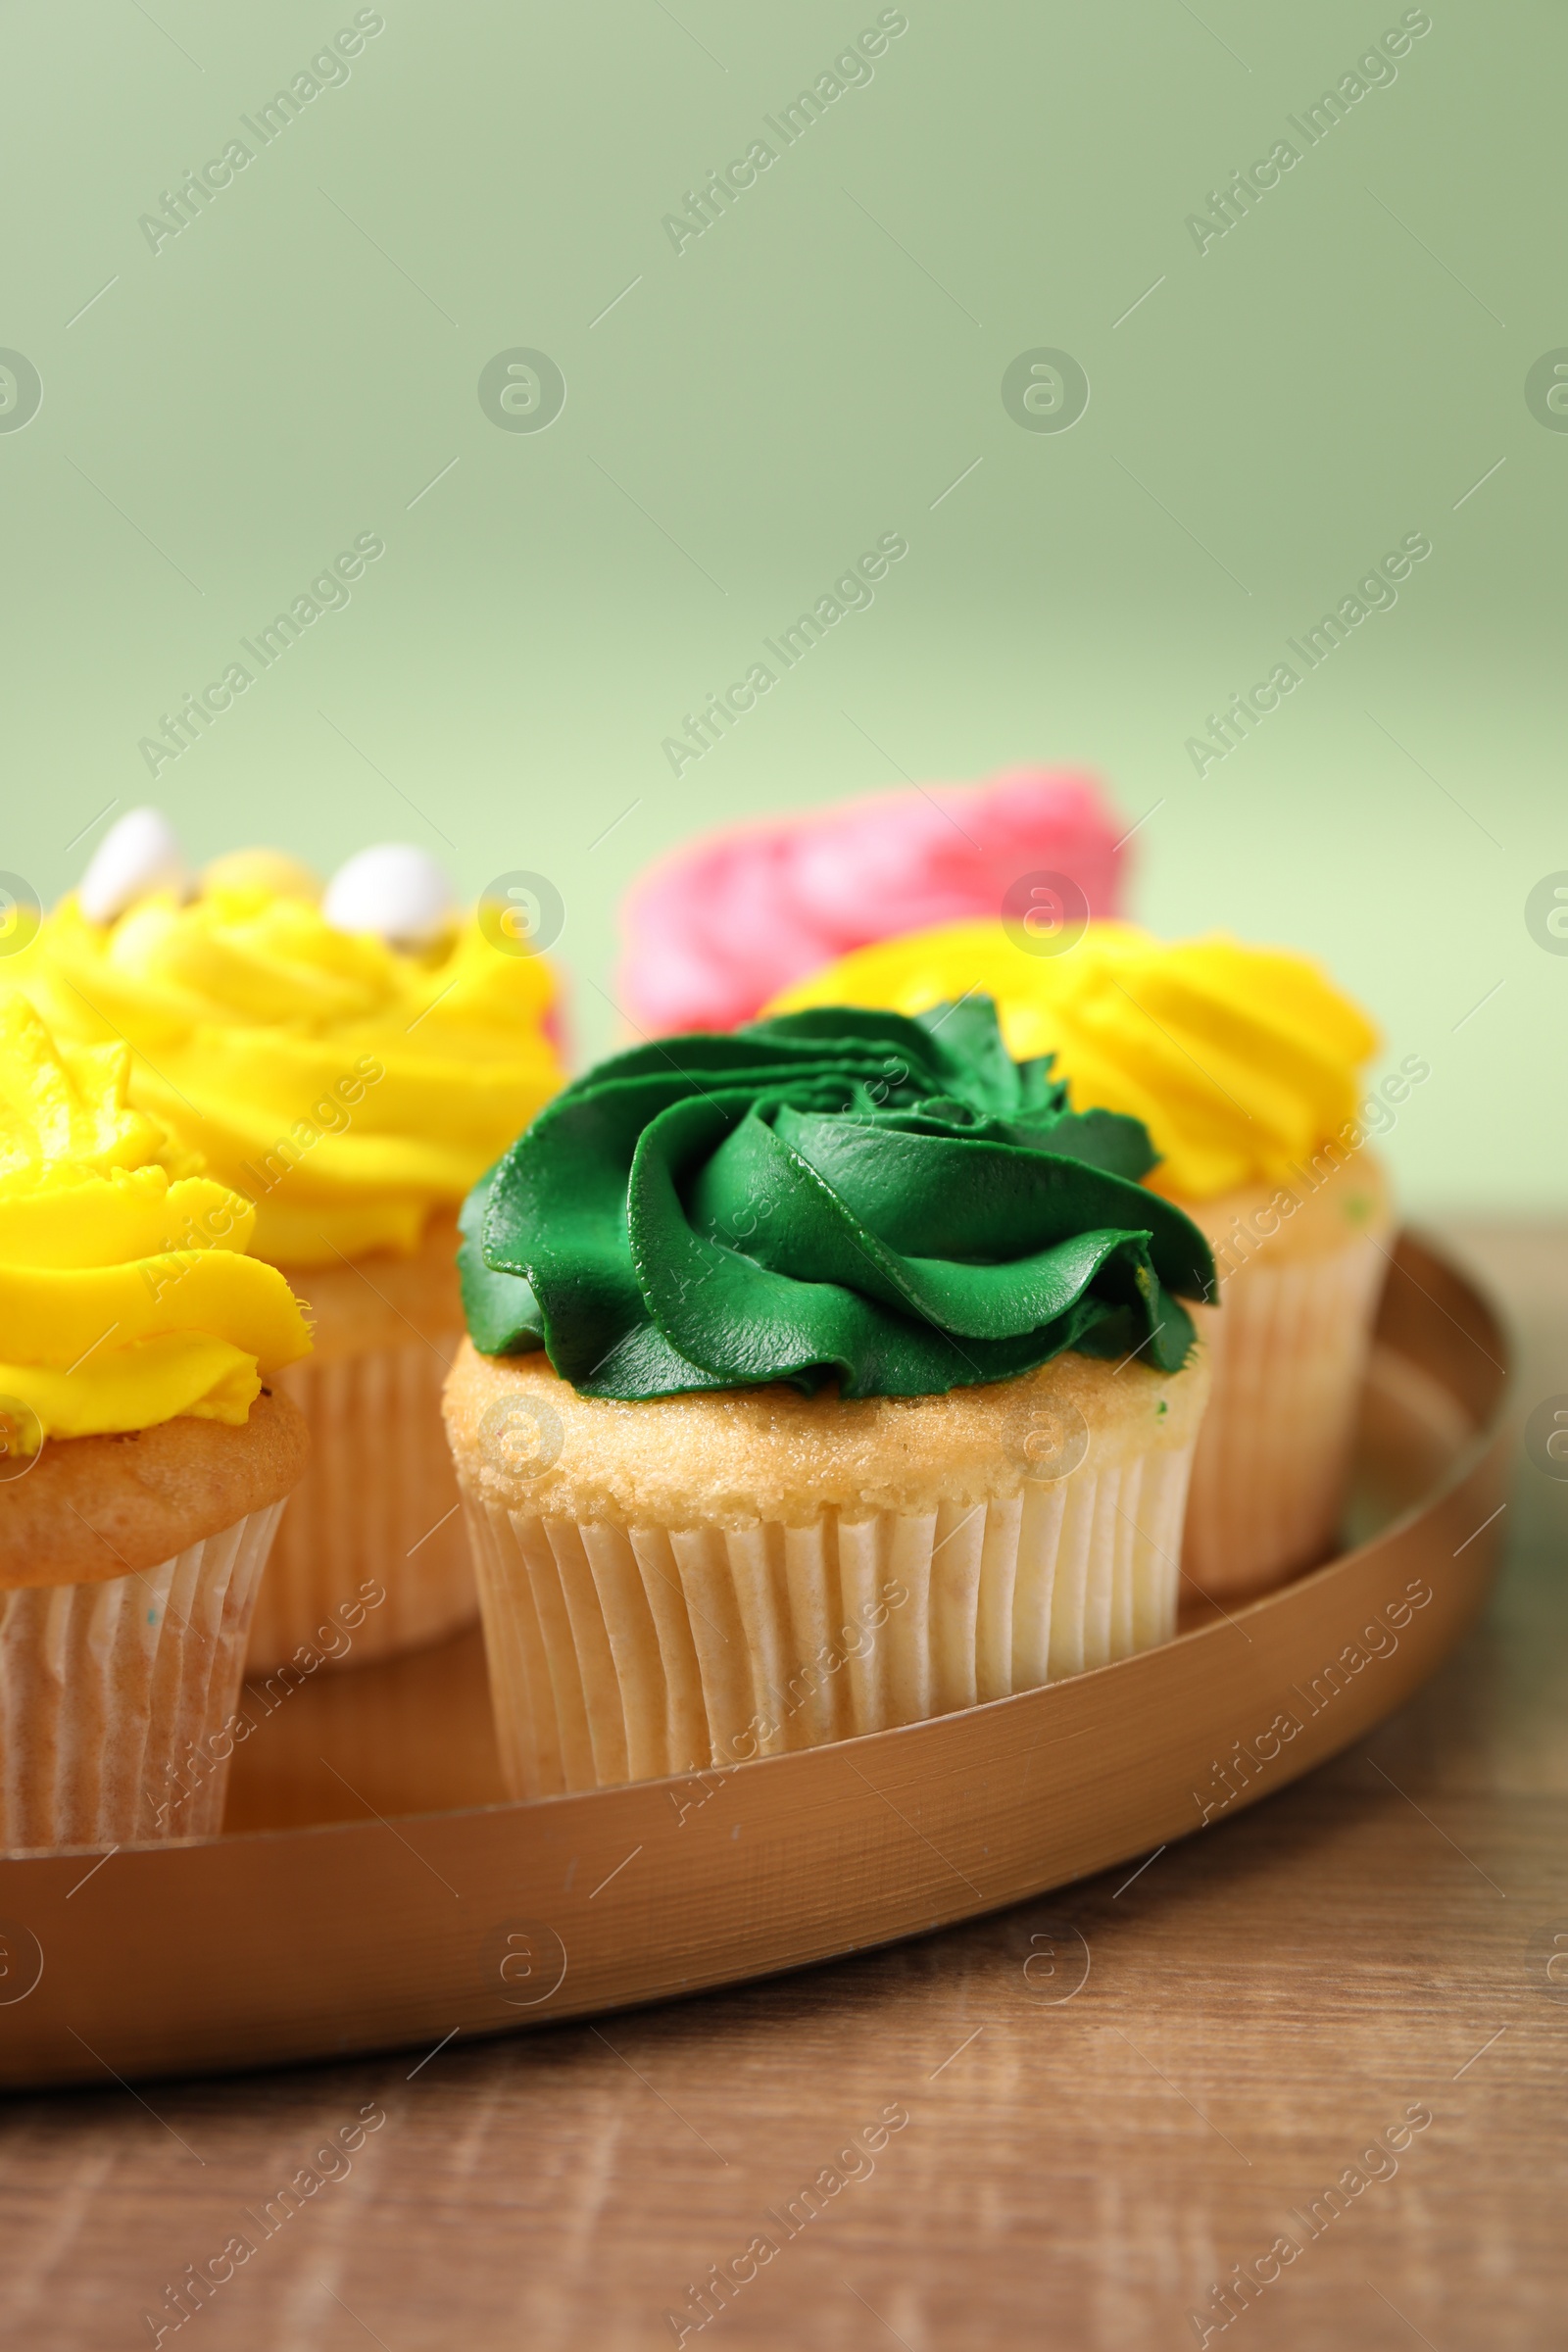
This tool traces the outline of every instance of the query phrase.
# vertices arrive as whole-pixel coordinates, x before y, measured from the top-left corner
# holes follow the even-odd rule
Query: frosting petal
[[[882,795],[797,817],[730,829],[686,847],[649,871],[626,896],[619,1001],[646,1035],[695,1028],[729,1028],[756,1016],[774,994],[846,951],[918,927],[998,912],[1009,888],[1035,869],[1064,872],[1081,888],[1095,916],[1115,916],[1130,854],[1119,845],[1125,829],[1089,777],[1021,768],[978,785],[945,785]]]
[[[1214,1271],[1202,1235],[1176,1207],[1139,1185],[1152,1158],[1139,1124],[1102,1112],[1079,1116],[1043,1062],[1014,1063],[1004,1048],[990,1001],[974,998],[924,1022],[839,1007],[764,1022],[728,1037],[698,1034],[617,1055],[566,1089],[481,1183],[466,1208],[460,1264],[470,1335],[491,1354],[546,1348],[555,1368],[587,1396],[637,1398],[787,1380],[808,1393],[836,1378],[845,1396],[931,1394],[1024,1373],[1067,1348],[1116,1355],[1139,1350],[1159,1370],[1179,1369],[1194,1340],[1178,1297],[1207,1297]]]
[[[265,1374],[307,1354],[311,1344],[300,1306],[277,1269],[245,1254],[255,1218],[249,1202],[206,1177],[174,1177],[155,1155],[166,1141],[160,1127],[128,1102],[129,1048],[61,1049],[25,1000],[0,1001],[0,1408],[10,1446],[24,1422],[35,1440],[145,1429],[183,1413],[243,1424]]]
[[[1142,1120],[1162,1162],[1155,1181],[1162,1190],[1191,1200],[1210,1200],[1248,1184],[1277,1182],[1355,1117],[1360,1067],[1378,1049],[1377,1031],[1311,959],[1286,951],[1249,946],[1223,934],[1167,944],[1128,925],[1095,923],[1069,953],[1039,956],[1019,948],[999,921],[946,925],[861,949],[779,995],[771,1013],[844,1002],[915,1013],[972,989],[992,994],[1011,1052],[1051,1055],[1079,1106],[1100,1106]]]
[[[55,907],[26,949],[0,963],[0,991],[23,990],[65,1045],[132,1046],[129,1101],[203,1161],[212,1175],[257,1202],[257,1254],[282,1264],[330,1264],[376,1250],[412,1250],[433,1209],[457,1206],[481,1172],[559,1085],[564,1074],[549,1029],[556,990],[545,958],[498,954],[471,918],[447,928],[435,948],[408,955],[371,933],[346,934],[286,876],[258,881],[253,866],[229,864],[200,896],[182,904],[167,892],[141,898],[111,926],[90,923],[74,898]]]

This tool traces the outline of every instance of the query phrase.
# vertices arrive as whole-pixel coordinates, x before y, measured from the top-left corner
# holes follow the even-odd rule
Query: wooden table
[[[1144,1866],[914,1944],[670,2008],[502,2041],[265,2077],[13,2101],[0,2139],[0,2324],[7,2346],[82,2351],[200,2340],[210,2352],[344,2352],[377,2342],[388,2352],[641,2352],[681,2340],[844,2352],[981,2352],[984,2346],[1133,2347],[1242,2342],[1255,2352],[1407,2346],[1473,2352],[1568,2344],[1563,2106],[1568,2088],[1568,1986],[1547,1977],[1551,1951],[1568,1953],[1568,1490],[1522,1462],[1510,1513],[1510,1561],[1484,1625],[1443,1676],[1371,1740],[1297,1787]],[[1509,1300],[1521,1333],[1520,1410],[1568,1386],[1568,1235],[1470,1228],[1451,1236]],[[165,2291],[238,2236],[256,2248],[179,2329]],[[691,2291],[761,2237],[769,2253],[708,2323]],[[1214,2293],[1237,2265],[1254,2277],[1230,2321]],[[278,2202],[302,2167],[318,2185]]]

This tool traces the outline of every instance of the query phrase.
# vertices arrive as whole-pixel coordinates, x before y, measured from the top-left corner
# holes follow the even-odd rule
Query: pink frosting
[[[655,865],[632,886],[624,903],[619,1004],[645,1034],[731,1027],[753,1017],[775,993],[852,949],[938,923],[998,916],[1008,886],[1030,871],[1063,872],[1079,884],[1097,920],[1118,915],[1127,852],[1116,847],[1125,828],[1091,777],[1024,767],[973,785],[945,784],[876,796],[797,817],[727,829],[687,846]]]

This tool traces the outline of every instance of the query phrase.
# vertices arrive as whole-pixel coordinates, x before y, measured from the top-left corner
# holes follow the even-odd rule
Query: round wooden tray
[[[677,1780],[517,1804],[502,1798],[476,1634],[411,1659],[323,1678],[297,1690],[238,1752],[224,1835],[180,1844],[0,1858],[0,2082],[27,2085],[219,2070],[505,2032],[778,1971],[913,1935],[1030,1896],[1222,1822],[1344,1746],[1403,1701],[1457,1642],[1483,1600],[1497,1551],[1507,1447],[1502,1419],[1507,1345],[1488,1302],[1435,1250],[1404,1236],[1391,1271],[1362,1415],[1352,1549],[1257,1602],[1190,1620],[1170,1644],[1047,1688],[904,1729]]]

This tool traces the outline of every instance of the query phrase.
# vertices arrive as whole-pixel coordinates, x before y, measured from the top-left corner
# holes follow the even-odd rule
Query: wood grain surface
[[[698,2000],[508,2040],[280,2074],[12,2100],[0,2120],[0,2331],[7,2346],[84,2348],[204,2342],[211,2352],[339,2352],[377,2342],[388,2352],[601,2352],[676,2343],[950,2352],[994,2346],[1107,2347],[1240,2343],[1260,2352],[1417,2345],[1461,2352],[1568,2343],[1563,2242],[1568,1991],[1546,1969],[1568,1946],[1568,1491],[1523,1459],[1508,1513],[1509,1564],[1485,1622],[1435,1683],[1353,1751],[1202,1838],[1033,1904],[907,1945]],[[1510,1300],[1521,1335],[1520,1414],[1568,1385],[1568,1235],[1472,1229],[1453,1238]],[[183,2327],[167,2291],[234,2239],[255,2248]],[[705,2326],[693,2293],[719,2264],[743,2275]]]

